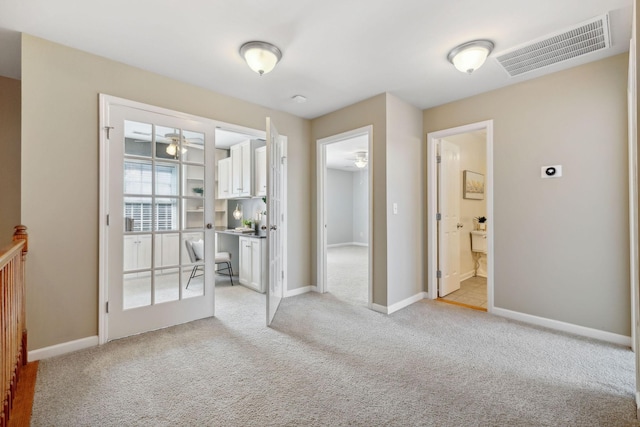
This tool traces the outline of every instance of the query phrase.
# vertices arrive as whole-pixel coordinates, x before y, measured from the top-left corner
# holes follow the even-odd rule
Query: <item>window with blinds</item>
[[[153,186],[152,173],[152,163],[125,161],[124,166],[124,193],[131,196],[125,197],[124,210],[124,215],[131,224],[127,231],[139,232],[152,231],[154,218],[156,224],[155,228],[157,231],[176,230],[178,223],[178,215],[177,211],[178,205],[177,199],[169,198],[156,199],[155,219],[150,197],[141,197],[145,195],[151,195]],[[156,165],[156,194],[165,195],[178,195],[178,167],[171,165]]]

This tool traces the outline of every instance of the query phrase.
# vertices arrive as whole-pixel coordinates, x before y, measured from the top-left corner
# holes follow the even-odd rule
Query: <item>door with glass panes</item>
[[[213,223],[214,177],[214,126],[209,120],[154,112],[122,105],[111,104],[109,108],[108,169],[108,299],[107,336],[110,340],[214,315],[214,229],[207,228]]]

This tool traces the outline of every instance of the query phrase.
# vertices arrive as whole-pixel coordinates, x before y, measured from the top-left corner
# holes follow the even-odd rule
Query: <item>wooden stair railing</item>
[[[25,267],[26,256],[28,248],[28,237],[25,226],[16,226],[12,244],[0,249],[0,382],[0,396],[2,400],[2,407],[0,407],[0,427],[7,426],[16,392],[18,379],[21,369],[27,362],[27,338],[25,300],[26,296]]]

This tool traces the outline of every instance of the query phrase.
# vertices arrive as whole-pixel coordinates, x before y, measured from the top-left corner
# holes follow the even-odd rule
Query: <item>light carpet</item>
[[[368,304],[368,247],[350,245],[349,246],[331,247],[327,249],[327,285],[328,291],[339,299],[353,304],[364,305]]]
[[[216,293],[219,316],[112,342],[106,345],[42,361],[39,368],[32,420],[34,426],[503,426],[639,426],[635,419],[633,353],[626,348],[532,327],[492,315],[425,299],[389,316],[338,300],[335,296],[312,293],[284,299],[272,328],[264,328],[264,296],[240,286],[220,286]]]

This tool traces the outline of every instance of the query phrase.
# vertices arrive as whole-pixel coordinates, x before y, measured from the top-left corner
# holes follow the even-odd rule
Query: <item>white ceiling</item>
[[[212,90],[302,117],[313,118],[381,93],[389,92],[419,108],[424,109],[626,51],[631,31],[631,0],[454,0],[277,0],[192,0],[185,2],[170,0],[113,0],[98,2],[83,0],[1,0],[0,5],[0,75],[20,79],[20,32],[24,32]],[[446,58],[448,51],[460,43],[480,38],[492,40],[496,46],[494,55],[530,41],[556,33],[604,13],[610,13],[612,48],[515,78],[509,78],[493,58],[471,76],[455,70]],[[239,45],[251,40],[269,41],[283,51],[283,58],[274,71],[261,77],[251,71],[238,54]],[[303,104],[292,102],[291,97],[298,94],[306,96],[308,101]]]
[[[352,172],[368,169],[368,165],[362,169],[357,168],[354,163],[356,157],[356,153],[363,152],[368,153],[368,135],[362,135],[330,144],[326,146],[326,164],[327,168],[342,170]]]

